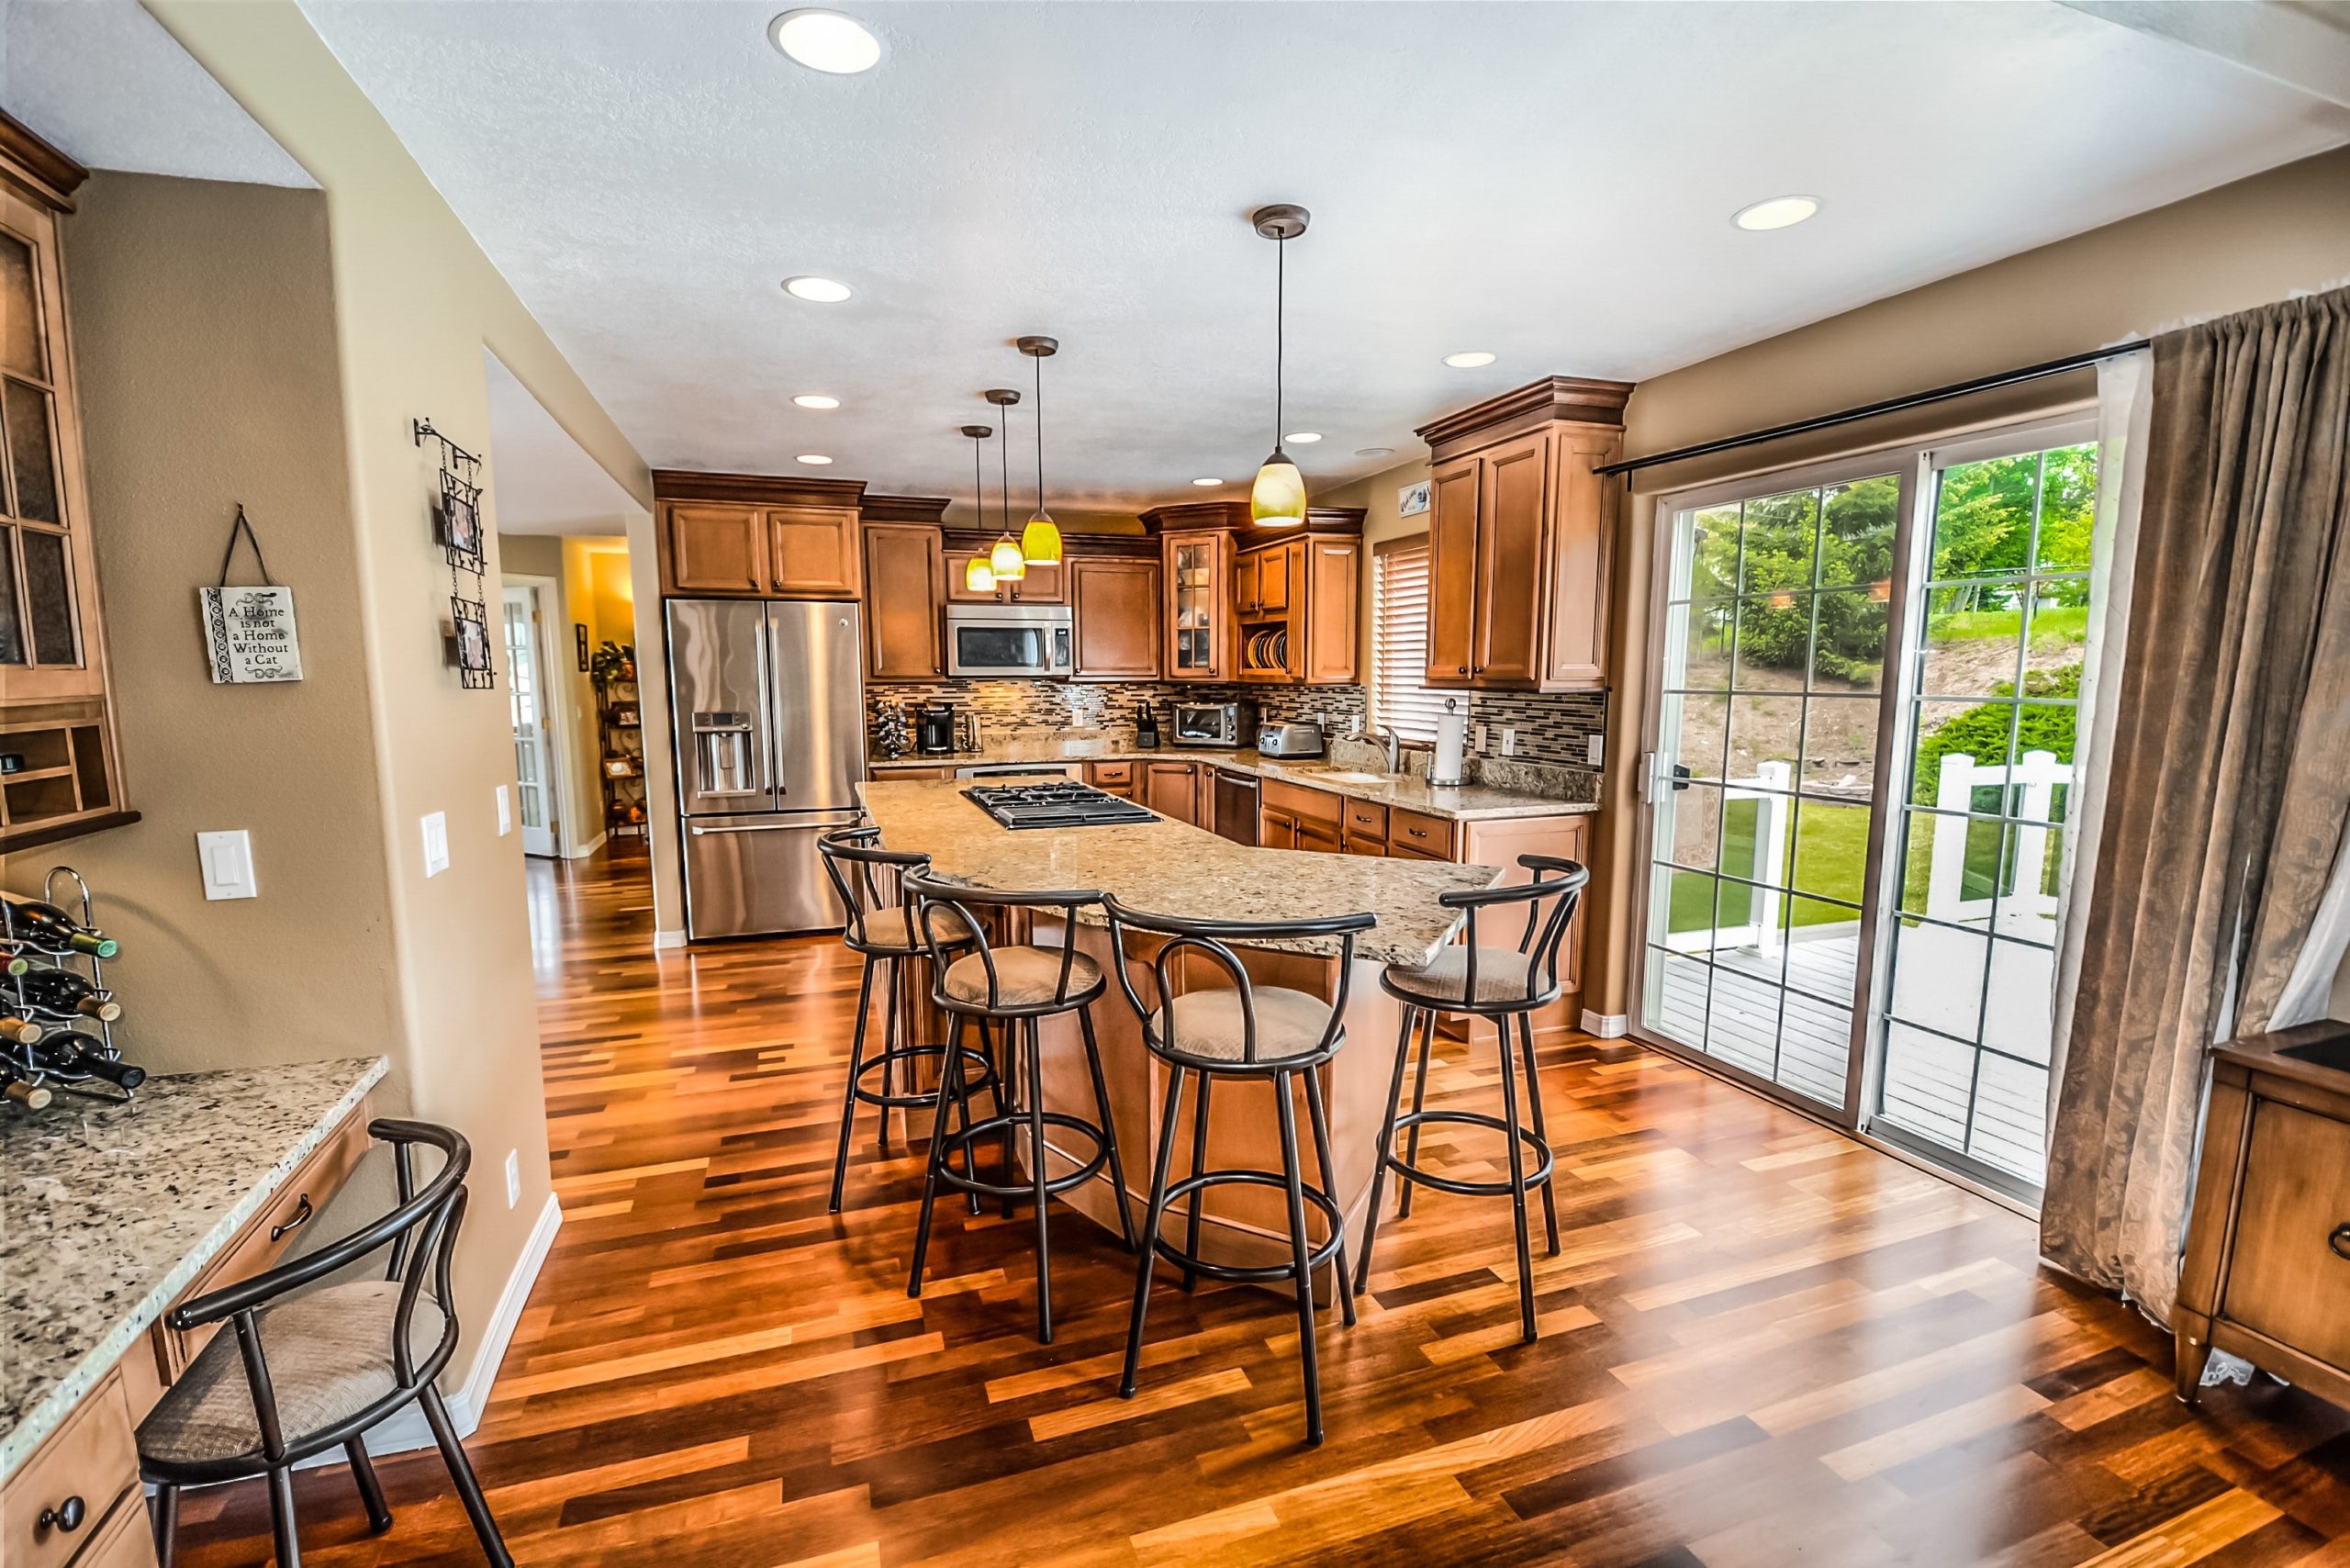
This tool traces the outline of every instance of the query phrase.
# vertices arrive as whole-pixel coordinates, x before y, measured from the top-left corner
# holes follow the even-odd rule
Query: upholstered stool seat
[[[1147,1028],[1155,1044],[1169,1045],[1185,1055],[1237,1063],[1242,1061],[1248,1043],[1248,1010],[1237,988],[1218,988],[1179,994],[1147,1020]],[[1328,1034],[1333,1011],[1327,1003],[1307,993],[1285,987],[1254,986],[1255,1059],[1265,1062],[1292,1058],[1319,1050]]]
[[[1025,1008],[1051,1003],[1061,991],[1063,954],[1060,949],[1024,946],[992,946],[985,955],[976,951],[954,961],[946,969],[941,985],[947,996],[978,1008]],[[1067,996],[1091,993],[1102,985],[1103,976],[1099,963],[1084,953],[1069,954]],[[992,961],[995,989],[990,996],[989,965]],[[944,926],[948,911],[942,909],[934,918]]]
[[[864,917],[864,938],[868,951],[875,956],[912,956],[922,952],[925,944],[920,932],[912,929],[908,912],[901,906],[894,905],[872,910]],[[941,938],[955,942],[969,941],[969,932],[954,911],[942,911],[939,919]]]
[[[1442,947],[1427,964],[1416,967],[1392,966],[1384,972],[1383,982],[1392,993],[1418,1003],[1441,1007],[1471,1001],[1483,1006],[1517,1007],[1538,1005],[1549,999],[1543,995],[1543,977],[1535,956],[1503,947],[1452,945]],[[1472,953],[1474,957],[1474,997],[1468,996]]]

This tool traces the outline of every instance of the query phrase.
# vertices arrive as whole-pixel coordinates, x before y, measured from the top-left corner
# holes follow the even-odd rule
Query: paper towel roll
[[[1439,717],[1429,778],[1431,785],[1457,785],[1462,781],[1466,730],[1466,715],[1449,711]]]

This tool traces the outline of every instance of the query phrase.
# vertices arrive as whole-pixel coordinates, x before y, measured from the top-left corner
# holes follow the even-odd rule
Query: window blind
[[[1427,663],[1430,554],[1426,535],[1378,546],[1374,553],[1373,651],[1371,701],[1373,724],[1396,731],[1407,741],[1433,742],[1446,696],[1422,684]]]

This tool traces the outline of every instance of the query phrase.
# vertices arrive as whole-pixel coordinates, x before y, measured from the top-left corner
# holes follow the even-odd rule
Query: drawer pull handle
[[[75,1495],[67,1497],[55,1507],[43,1509],[36,1522],[39,1531],[54,1528],[62,1533],[71,1533],[78,1529],[86,1518],[86,1504],[82,1496]]]
[[[2329,1247],[2339,1257],[2350,1261],[2350,1223],[2344,1223],[2334,1229],[2329,1238]]]
[[[306,1193],[301,1195],[295,1215],[285,1223],[272,1226],[269,1238],[274,1244],[286,1235],[307,1224],[315,1215],[309,1195]]]

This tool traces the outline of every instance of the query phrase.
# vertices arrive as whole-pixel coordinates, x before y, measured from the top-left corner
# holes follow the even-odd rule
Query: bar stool
[[[1120,985],[1141,1019],[1145,1046],[1173,1070],[1165,1097],[1120,1394],[1136,1395],[1148,1298],[1157,1260],[1162,1256],[1181,1269],[1187,1291],[1198,1274],[1237,1282],[1290,1282],[1296,1293],[1308,1443],[1324,1440],[1311,1271],[1328,1261],[1344,1323],[1352,1327],[1357,1311],[1348,1286],[1344,1217],[1328,1188],[1333,1167],[1326,1114],[1318,1071],[1346,1042],[1343,1021],[1356,934],[1376,924],[1370,913],[1304,921],[1259,922],[1190,919],[1134,910],[1106,896],[1113,949],[1123,951],[1123,927],[1167,937],[1151,964],[1159,1005],[1146,1005],[1125,965],[1118,966]],[[1206,1189],[1223,1185],[1271,1186],[1286,1195],[1292,1258],[1283,1264],[1244,1266],[1206,1262],[1199,1257],[1202,1200]],[[1269,1080],[1278,1103],[1282,1170],[1204,1169],[1210,1094],[1218,1077]],[[1343,940],[1334,1003],[1292,988],[1256,985],[1226,942],[1280,942],[1336,935]],[[1186,1072],[1196,1080],[1190,1176],[1170,1185],[1169,1175]],[[1178,992],[1170,983],[1170,961],[1192,953],[1231,976],[1232,986]],[[1303,1181],[1292,1081],[1303,1081],[1322,1187]],[[1189,1200],[1186,1240],[1181,1248],[1161,1238],[1159,1229],[1169,1206]],[[1326,1234],[1318,1245],[1308,1239],[1307,1206],[1318,1212]]]
[[[957,1018],[955,1049],[945,1057],[907,1294],[920,1297],[937,1191],[941,1185],[1002,1200],[1007,1217],[1017,1198],[1035,1203],[1038,1338],[1052,1343],[1048,1199],[1093,1179],[1107,1165],[1118,1205],[1122,1241],[1133,1250],[1135,1230],[1090,1006],[1106,989],[1100,964],[1075,947],[1078,911],[1101,903],[1102,894],[1091,890],[1002,891],[941,882],[924,872],[908,872],[901,880],[915,909],[917,935],[933,956],[933,1002]],[[1073,1011],[1078,1016],[1100,1122],[1044,1109],[1039,1021]],[[963,1025],[998,1025],[1003,1054],[996,1073],[998,1114],[946,1132],[948,1109],[968,1098],[965,1064],[978,1055],[961,1047]],[[1058,912],[1065,924],[1059,946],[990,943],[977,911],[1014,907]],[[1063,1177],[1048,1175],[1046,1126],[1075,1133],[1094,1144],[1092,1155]],[[978,1143],[991,1135],[1001,1137],[1004,1168],[1002,1182],[981,1181],[975,1159]],[[1017,1135],[1025,1129],[1030,1172],[1026,1182],[1014,1182]],[[974,949],[956,958],[949,955],[961,945]],[[1026,1072],[1018,1070],[1024,1046]]]
[[[1466,912],[1464,943],[1446,946],[1424,966],[1390,965],[1382,974],[1382,988],[1405,1005],[1355,1293],[1367,1289],[1385,1174],[1392,1170],[1404,1181],[1398,1217],[1408,1216],[1414,1184],[1464,1195],[1510,1195],[1513,1200],[1523,1341],[1537,1339],[1526,1193],[1539,1186],[1550,1255],[1560,1253],[1551,1150],[1548,1143],[1529,1014],[1560,997],[1557,952],[1590,873],[1582,864],[1530,853],[1517,861],[1534,876],[1527,884],[1439,895],[1441,905]],[[1424,1109],[1430,1044],[1439,1013],[1493,1019],[1497,1030],[1504,1111],[1501,1118],[1479,1111]],[[1438,1175],[1417,1167],[1419,1129],[1429,1122],[1472,1126],[1505,1134],[1509,1168],[1507,1181],[1474,1181]],[[1521,906],[1527,923],[1515,948],[1480,945],[1479,915]],[[1412,1112],[1398,1114],[1415,1022],[1422,1028]],[[1512,1037],[1514,1021],[1526,1075],[1532,1128],[1520,1126]],[[1397,1129],[1408,1129],[1409,1144],[1403,1159],[1393,1153]],[[1546,919],[1541,913],[1545,901],[1554,901]]]
[[[890,1151],[889,1111],[930,1106],[934,1094],[915,1090],[915,1062],[944,1060],[946,1045],[897,1045],[904,959],[924,956],[925,947],[915,927],[912,902],[902,887],[904,875],[929,868],[928,855],[880,848],[878,828],[864,825],[830,834],[819,839],[819,853],[844,910],[843,943],[862,958],[857,1017],[845,1085],[828,1213],[842,1212],[846,1169],[857,1104],[862,1102],[881,1111],[876,1146],[885,1159]],[[876,964],[886,968],[884,1049],[869,1058],[866,1054],[867,1032]],[[988,1057],[967,1052],[979,1075],[963,1081],[965,1094],[998,1086]],[[898,876],[901,886],[895,902],[882,895],[879,878],[884,872]],[[906,1092],[898,1091],[894,1077],[899,1064],[906,1064]],[[867,1088],[864,1080],[877,1070],[882,1077],[879,1089]],[[968,945],[968,934],[949,946]]]

